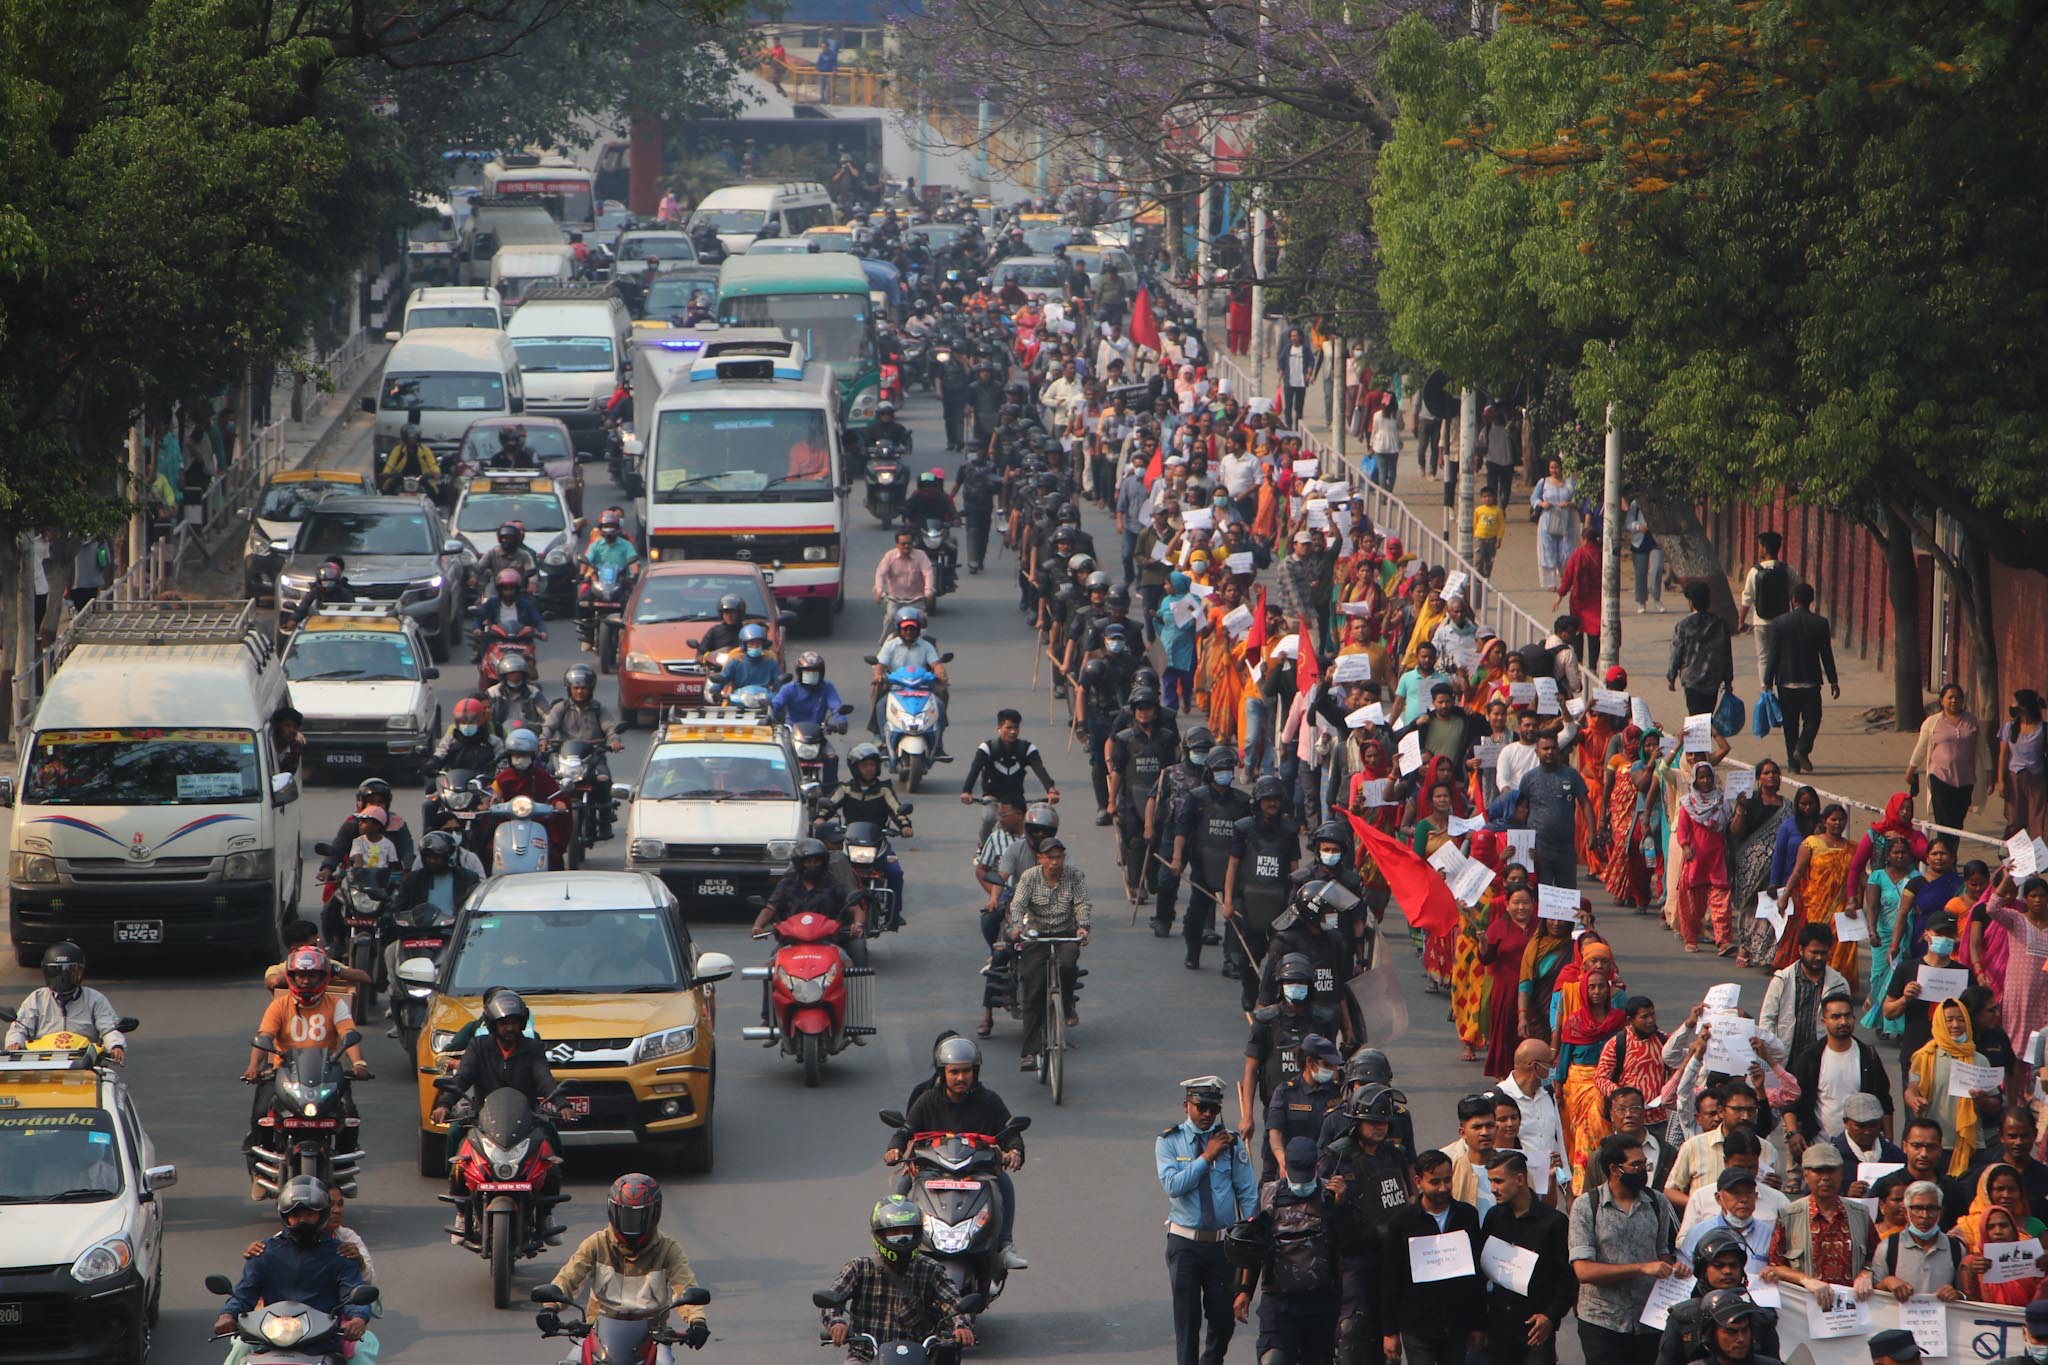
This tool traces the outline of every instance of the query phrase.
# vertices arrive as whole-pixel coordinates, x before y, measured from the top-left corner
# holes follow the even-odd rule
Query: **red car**
[[[653,563],[643,572],[626,605],[619,649],[620,714],[651,724],[662,707],[703,701],[707,671],[698,661],[698,645],[704,634],[718,621],[718,601],[729,593],[742,598],[746,620],[764,626],[777,659],[782,659],[784,630],[795,622],[795,613],[779,611],[774,604],[768,578],[758,565],[743,561],[691,560]]]
[[[462,478],[486,469],[500,447],[499,431],[509,428],[523,428],[528,447],[538,456],[544,473],[561,482],[573,516],[582,516],[584,483],[581,467],[576,459],[571,435],[567,425],[557,418],[515,415],[481,418],[471,423],[464,433],[456,457],[464,467],[457,471]]]

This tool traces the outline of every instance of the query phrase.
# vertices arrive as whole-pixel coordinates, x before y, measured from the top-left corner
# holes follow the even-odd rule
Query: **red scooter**
[[[499,681],[500,660],[505,653],[516,649],[531,660],[535,654],[533,647],[537,636],[531,627],[522,627],[517,633],[507,634],[500,625],[494,623],[478,633],[482,643],[482,650],[479,660],[478,693],[486,692]]]
[[[743,1039],[781,1045],[782,1052],[801,1062],[807,1088],[819,1085],[825,1058],[841,1052],[849,1041],[874,1035],[874,1027],[851,1020],[869,1018],[865,988],[856,993],[849,988],[849,980],[871,978],[873,969],[856,965],[839,943],[842,921],[812,911],[787,917],[755,938],[775,937],[779,944],[770,966],[742,969],[741,977],[768,982],[770,1024],[741,1028]]]
[[[901,405],[905,399],[900,364],[885,361],[879,365],[879,378],[880,400],[894,404]]]

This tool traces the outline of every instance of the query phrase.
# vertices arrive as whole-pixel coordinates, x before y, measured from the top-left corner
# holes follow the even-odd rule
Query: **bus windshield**
[[[866,296],[847,293],[791,294],[756,294],[726,298],[719,305],[719,321],[723,326],[773,327],[804,346],[806,356],[829,362],[841,377],[874,364],[874,345],[869,320],[870,303]]]
[[[834,496],[832,458],[827,413],[819,409],[794,409],[661,411],[658,416],[650,487],[656,502],[829,499]]]

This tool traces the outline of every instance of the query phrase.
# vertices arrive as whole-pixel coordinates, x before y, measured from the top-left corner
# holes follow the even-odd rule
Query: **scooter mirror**
[[[434,988],[437,980],[438,969],[432,958],[422,956],[405,959],[399,963],[397,973],[399,981],[404,985],[426,989]]]
[[[838,709],[838,714],[842,716],[848,716],[853,714],[855,708],[850,704],[842,704]]]
[[[11,1023],[15,1022],[19,1016],[16,1007],[0,1005],[0,1022]]]
[[[905,1126],[906,1121],[904,1116],[900,1111],[892,1110],[882,1110],[879,1114],[880,1121],[886,1125],[895,1128],[901,1128]]]
[[[352,1306],[365,1307],[375,1304],[380,1296],[379,1288],[374,1285],[363,1284],[356,1287],[350,1292],[347,1302]]]
[[[673,1300],[672,1306],[702,1307],[711,1302],[712,1297],[708,1288],[698,1285],[687,1289]]]
[[[987,1301],[984,1295],[977,1293],[961,1296],[957,1301],[955,1307],[957,1313],[967,1315],[977,1314],[985,1308]]]
[[[437,1075],[432,1082],[434,1090],[452,1094],[460,1092],[461,1087],[452,1075]]]
[[[327,842],[319,842],[314,845],[314,851],[323,858],[338,857],[334,844]]]
[[[812,1299],[814,1306],[821,1309],[830,1310],[838,1307],[845,1301],[845,1297],[826,1290],[813,1291]]]
[[[560,1305],[568,1302],[567,1296],[551,1283],[535,1287],[530,1293],[530,1301],[541,1304]]]
[[[940,654],[939,662],[943,664],[952,662],[954,655],[952,652],[948,652]]]
[[[227,1296],[233,1292],[234,1284],[228,1277],[218,1274],[212,1274],[205,1277],[204,1286],[209,1293],[218,1296]]]
[[[340,1044],[341,1051],[357,1047],[361,1042],[361,1034],[357,1031],[352,1029],[343,1035]]]
[[[119,1017],[116,1022],[116,1030],[125,1033],[131,1033],[138,1030],[140,1026],[139,1020],[133,1017]]]
[[[1013,1116],[1007,1126],[1008,1131],[1015,1133],[1020,1133],[1028,1129],[1032,1124],[1032,1119],[1027,1116]]]

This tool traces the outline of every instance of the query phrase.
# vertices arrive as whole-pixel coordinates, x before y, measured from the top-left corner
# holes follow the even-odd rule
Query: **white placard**
[[[1874,1302],[1870,1325],[1880,1327],[1897,1327],[1911,1332],[1924,1358],[1943,1358],[1949,1354],[1946,1308],[1942,1301],[1930,1295],[1916,1295],[1902,1302],[1885,1295]]]
[[[1299,655],[1300,638],[1297,632],[1284,636],[1273,646],[1274,656],[1290,659],[1298,659]]]
[[[1903,1163],[1858,1161],[1856,1169],[1855,1183],[1862,1184],[1867,1188],[1873,1186],[1886,1175],[1904,1169]]]
[[[1215,589],[1211,585],[1195,583],[1190,585],[1190,594],[1199,599],[1206,600],[1214,594]]]
[[[1408,1245],[1411,1281],[1418,1284],[1476,1275],[1470,1236],[1463,1232],[1448,1232],[1440,1235],[1408,1238]]]
[[[1317,475],[1319,468],[1319,462],[1315,457],[1298,459],[1293,461],[1290,467],[1295,477],[1299,479],[1308,479],[1313,478]]]
[[[1171,614],[1173,622],[1177,627],[1184,628],[1194,620],[1200,609],[1199,600],[1191,594],[1176,599],[1171,605]]]
[[[178,801],[230,802],[239,800],[243,789],[243,778],[239,772],[177,773],[175,780],[175,791]]]
[[[2048,1042],[2048,1028],[2036,1030],[2028,1036],[2020,1059],[2025,1065],[2038,1069],[2048,1064]]]
[[[1722,789],[1725,797],[1731,803],[1757,789],[1754,768],[1732,767],[1720,774]]]
[[[1333,682],[1342,683],[1371,681],[1373,675],[1369,656],[1361,652],[1340,656],[1335,662],[1331,675]]]
[[[1481,1249],[1480,1266],[1487,1279],[1512,1293],[1526,1297],[1533,1272],[1538,1263],[1537,1254],[1531,1250],[1515,1246],[1496,1236],[1489,1236]]]
[[[1390,782],[1386,779],[1370,779],[1361,783],[1356,804],[1368,808],[1384,807],[1393,804],[1385,798],[1385,792]]]
[[[1272,411],[1273,404],[1271,397],[1255,397],[1247,400],[1246,415],[1263,415]]]
[[[1760,892],[1757,900],[1756,917],[1773,925],[1775,929],[1774,940],[1782,937],[1787,925],[1787,916],[1773,897],[1767,892]]]
[[[1600,689],[1592,692],[1592,707],[1595,712],[1625,718],[1629,713],[1629,704],[1631,699],[1628,693],[1618,690]]]
[[[1150,557],[1153,562],[1165,564],[1171,562],[1171,549],[1169,540],[1163,539],[1156,539]]]
[[[2004,1083],[2004,1073],[1997,1067],[1958,1062],[1951,1062],[1948,1096],[1956,1098],[1970,1098],[1978,1091],[1999,1091]]]
[[[1398,751],[1399,771],[1404,777],[1421,769],[1424,763],[1420,735],[1416,731],[1411,731],[1399,741]]]
[[[1838,912],[1833,916],[1836,938],[1839,943],[1861,942],[1868,941],[1870,937],[1869,922],[1859,913],[1854,915]]]
[[[1489,737],[1480,741],[1476,747],[1475,754],[1478,765],[1482,768],[1497,768],[1503,745],[1501,740]]]
[[[1758,1306],[1776,1311],[1782,1308],[1782,1296],[1776,1282],[1762,1280],[1759,1273],[1759,1264],[1753,1261],[1749,1272],[1746,1291],[1750,1301]]]
[[[1575,721],[1583,717],[1587,709],[1585,701],[1579,698],[1573,698],[1565,701],[1565,710]]]
[[[1318,499],[1308,503],[1304,509],[1305,523],[1308,529],[1319,531],[1327,530],[1330,526],[1330,516],[1327,501]]]
[[[1486,819],[1481,816],[1464,817],[1453,814],[1450,818],[1448,832],[1454,837],[1461,836],[1482,831],[1486,825]]]
[[[1982,1276],[1983,1284],[2000,1284],[2040,1276],[2038,1262],[2043,1253],[2043,1246],[2039,1238],[2029,1238],[2018,1242],[2008,1243],[1987,1243],[1982,1248],[1982,1253],[1992,1263]]]
[[[1264,668],[1260,663],[1247,660],[1248,671],[1252,682],[1255,686],[1263,682]]]
[[[1468,673],[1477,667],[1480,657],[1479,646],[1475,635],[1469,636],[1461,632],[1452,634],[1450,651],[1452,667],[1464,670]]]
[[[1447,881],[1458,873],[1469,859],[1454,842],[1445,842],[1427,860],[1430,866],[1436,869]]]
[[[1727,1010],[1732,1011],[1738,1007],[1741,988],[1740,983],[1721,983],[1708,988],[1703,997],[1703,1005],[1707,1011]]]
[[[1639,1320],[1643,1324],[1661,1333],[1665,1326],[1669,1311],[1674,1307],[1691,1299],[1693,1286],[1690,1278],[1682,1278],[1674,1274],[1654,1283]]]
[[[1464,596],[1469,583],[1469,575],[1460,569],[1448,574],[1444,585],[1440,592],[1440,598],[1445,601]]]
[[[1509,702],[1511,707],[1525,707],[1534,703],[1537,695],[1535,686],[1532,682],[1509,682]]]
[[[1253,554],[1249,551],[1231,553],[1226,557],[1225,564],[1227,572],[1234,576],[1249,575],[1255,572]]]
[[[1831,1285],[1833,1308],[1826,1310],[1820,1308],[1818,1300],[1810,1300],[1807,1307],[1807,1336],[1819,1339],[1868,1335],[1871,1327],[1870,1313],[1866,1301],[1858,1300],[1849,1286]]]
[[[1631,696],[1629,700],[1629,712],[1631,723],[1646,732],[1656,726],[1648,703],[1641,696]]]
[[[1509,849],[1507,863],[1518,863],[1526,869],[1533,872],[1535,863],[1534,853],[1535,831],[1526,829],[1511,829],[1505,832]]]
[[[1557,921],[1577,922],[1581,906],[1581,892],[1571,889],[1539,884],[1537,888],[1538,894],[1538,913],[1540,918]]]
[[[2038,837],[2033,842],[2034,856],[2037,869],[2048,868],[2048,840]]]
[[[1456,878],[1450,881],[1449,886],[1454,898],[1464,905],[1477,905],[1495,879],[1495,872],[1486,864],[1474,859],[1468,859]]]
[[[1970,985],[1969,970],[1960,967],[1938,968],[1922,964],[1918,969],[1916,978],[1921,987],[1920,1002],[1930,1004],[1958,997]]]
[[[1703,1061],[1706,1071],[1738,1076],[1745,1075],[1758,1058],[1750,1043],[1756,1037],[1756,1025],[1754,1021],[1735,1015],[1723,1015],[1713,1017]]]
[[[1532,684],[1535,694],[1536,708],[1538,715],[1559,715],[1560,709],[1557,681],[1551,678],[1537,678]]]
[[[2010,837],[2006,842],[2008,858],[2015,878],[2022,878],[2035,875],[2038,870],[2035,857],[2033,841],[2028,833],[2022,832]]]
[[[1532,1191],[1539,1196],[1549,1192],[1553,1174],[1553,1158],[1550,1152],[1539,1149],[1526,1149],[1525,1154]]]
[[[1205,531],[1213,529],[1215,513],[1214,508],[1206,507],[1187,510],[1183,517],[1183,526],[1188,531]]]
[[[1371,603],[1363,601],[1348,601],[1338,604],[1338,610],[1341,615],[1354,618],[1367,618],[1373,615],[1374,608]]]
[[[1712,718],[1710,712],[1694,715],[1688,715],[1683,722],[1682,739],[1682,752],[1688,754],[1709,752],[1711,748],[1711,726]]]
[[[1384,724],[1384,711],[1380,704],[1375,701],[1346,714],[1346,726],[1351,729],[1363,728],[1369,725]]]
[[[1241,638],[1248,634],[1253,619],[1250,607],[1239,605],[1223,617],[1221,623],[1225,631],[1233,638]]]

